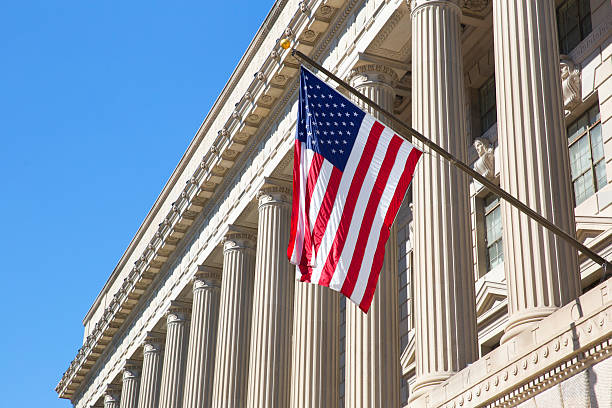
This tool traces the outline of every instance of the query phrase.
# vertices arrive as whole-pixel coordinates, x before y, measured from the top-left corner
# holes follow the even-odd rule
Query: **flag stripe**
[[[410,152],[402,174],[389,208],[386,214],[383,226],[381,228],[380,235],[370,274],[364,295],[359,305],[360,309],[365,312],[369,311],[384,259],[385,245],[389,237],[391,226],[400,207],[413,175],[417,162],[423,153],[417,149],[413,148]]]
[[[393,137],[387,151],[368,201],[363,219],[359,220],[360,227],[355,247],[352,256],[351,262],[342,286],[341,291],[345,296],[350,297],[357,282],[370,232],[373,225],[374,218],[392,169],[394,163],[398,154],[402,141],[397,137]]]
[[[294,183],[293,183],[292,206],[292,213],[291,217],[292,221],[290,229],[290,234],[289,245],[287,251],[287,255],[290,260],[294,261],[294,250],[300,214],[299,208],[301,199],[299,201],[300,193],[300,185],[301,181],[300,172],[300,166],[294,165],[293,176]],[[299,163],[301,160],[301,142],[296,138],[294,149],[294,163]]]
[[[309,215],[310,211],[311,199],[324,159],[321,155],[315,152],[309,151],[313,153],[309,172],[306,187],[305,205],[304,210],[304,215]],[[302,250],[302,257],[299,264],[311,266],[312,258],[312,236],[309,216],[304,216],[304,242]]]
[[[359,194],[372,159],[384,127],[380,122],[376,121],[372,127],[361,157],[350,186],[342,216],[331,248],[324,266],[319,281],[319,285],[328,286],[336,267],[344,246]]]
[[[315,224],[313,231],[313,236],[315,253],[318,253],[322,238],[326,229],[336,198],[342,176],[341,170],[336,167],[333,167],[321,205]]]

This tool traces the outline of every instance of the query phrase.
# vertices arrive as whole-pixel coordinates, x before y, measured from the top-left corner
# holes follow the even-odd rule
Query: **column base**
[[[521,312],[511,316],[508,324],[502,337],[501,336],[500,344],[506,343],[521,333],[533,327],[540,321],[551,314],[559,308],[556,307],[548,307],[544,308],[530,309],[529,311]]]
[[[409,403],[411,403],[422,395],[426,394],[438,385],[445,381],[456,373],[454,372],[440,372],[436,373],[433,373],[421,376],[417,376],[417,378],[411,390],[410,389]]]

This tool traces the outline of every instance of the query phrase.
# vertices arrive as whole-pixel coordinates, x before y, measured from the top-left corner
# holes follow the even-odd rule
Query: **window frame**
[[[497,123],[496,100],[496,96],[495,75],[491,75],[478,89],[479,118],[480,122],[480,136],[485,133]],[[484,92],[492,90],[493,98],[493,102],[490,106],[486,106],[485,98],[489,95]]]
[[[600,108],[598,102],[573,121],[566,128],[568,143],[568,150],[570,154],[570,178],[575,208],[580,205],[598,192],[605,186],[599,187],[596,169],[597,165],[604,161],[604,170],[606,178],[606,184],[607,186],[607,173],[605,167],[605,152],[595,163],[594,158],[592,136],[593,129],[599,126],[600,136],[602,145],[601,148],[604,149],[603,140]],[[571,167],[572,163],[571,158],[571,148],[576,145],[585,138],[588,144],[589,158],[590,165],[578,175],[574,176]],[[578,202],[574,185],[576,181],[588,173],[591,172],[591,180],[593,188],[593,193],[584,197]],[[586,115],[586,124],[583,131],[579,133],[570,133],[571,128],[578,125]],[[592,115],[596,117],[595,120],[591,120]]]
[[[491,193],[482,198],[482,210],[484,225],[484,239],[485,261],[485,273],[488,273],[504,262],[503,239],[503,224],[501,218],[501,200],[496,194]],[[487,217],[497,210],[499,210],[500,224],[500,231],[499,238],[492,242],[488,242]],[[489,249],[494,245],[497,245],[498,242],[501,249],[501,255],[499,262],[492,266]],[[489,204],[486,203],[491,196],[494,200]],[[495,204],[491,206],[494,202]]]

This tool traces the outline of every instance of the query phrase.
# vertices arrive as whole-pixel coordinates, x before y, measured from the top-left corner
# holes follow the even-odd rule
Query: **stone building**
[[[329,289],[296,282],[285,253],[289,232],[294,129],[297,113],[298,61],[278,45],[287,36],[296,46],[490,179],[607,259],[612,259],[612,59],[612,4],[605,0],[277,0],[154,205],[84,319],[84,343],[56,388],[60,398],[69,399],[78,408],[223,407],[470,407],[481,406],[612,407],[612,280],[601,282],[602,269],[426,149],[394,227],[373,306],[367,316]]]

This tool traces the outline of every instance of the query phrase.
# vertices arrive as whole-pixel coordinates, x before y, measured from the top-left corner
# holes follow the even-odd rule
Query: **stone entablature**
[[[440,407],[449,408],[487,406],[511,406],[560,381],[609,356],[612,352],[612,282],[606,281],[541,321],[530,330],[522,333],[481,358],[440,385],[429,393],[411,403],[412,408],[427,408]]]

